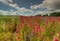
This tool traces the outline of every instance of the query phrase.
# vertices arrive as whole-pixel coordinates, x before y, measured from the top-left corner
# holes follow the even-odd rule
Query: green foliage
[[[51,16],[60,16],[60,12],[54,12],[49,15]]]

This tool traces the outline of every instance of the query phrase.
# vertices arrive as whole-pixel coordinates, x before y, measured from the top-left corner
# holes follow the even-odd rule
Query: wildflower
[[[23,26],[24,28],[25,23],[20,23],[19,27],[20,25],[20,30]]]
[[[56,34],[58,35],[56,36],[60,37],[60,32]]]
[[[16,35],[16,40],[18,41],[19,40],[17,36]]]
[[[35,34],[35,30],[33,28],[32,30],[32,34]]]
[[[60,21],[60,17],[56,18],[59,20],[57,21]]]
[[[51,34],[52,38],[54,36],[54,32],[52,32]]]
[[[46,20],[45,24],[47,25],[48,24],[48,20]]]
[[[40,27],[38,23],[35,23],[35,32],[39,32],[40,31]]]
[[[54,41],[58,41],[58,38],[54,38]]]
[[[17,36],[19,36],[18,32],[16,35]]]
[[[19,39],[18,40],[18,35],[16,35],[16,40],[18,41]]]
[[[44,25],[41,29],[41,32],[44,32],[45,28]]]
[[[19,36],[20,36],[17,32],[16,36],[16,40],[18,41],[19,40]]]
[[[28,27],[32,27],[32,25],[33,25],[31,21],[27,23],[27,27],[30,28]]]
[[[17,34],[19,31],[19,29],[17,29],[16,32]]]

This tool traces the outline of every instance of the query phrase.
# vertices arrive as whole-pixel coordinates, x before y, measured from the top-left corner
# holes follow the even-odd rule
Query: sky
[[[43,14],[41,15],[48,13],[48,14],[52,12],[59,11],[60,13],[60,0],[0,0],[0,15],[16,15],[29,16],[36,16],[34,15]]]

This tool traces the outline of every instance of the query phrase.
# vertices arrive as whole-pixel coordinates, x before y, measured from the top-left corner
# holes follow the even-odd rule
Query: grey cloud
[[[10,0],[0,0],[0,2],[1,2],[6,5],[10,4],[14,1]]]
[[[31,9],[35,9],[43,7],[44,8],[46,8],[50,10],[55,9],[60,9],[60,0],[44,0],[41,4],[37,5],[35,5],[31,6]]]

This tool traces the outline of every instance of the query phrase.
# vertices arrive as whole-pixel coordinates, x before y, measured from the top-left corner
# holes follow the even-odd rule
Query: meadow
[[[60,41],[60,17],[48,17],[34,16],[27,17],[25,16],[0,16],[0,41]]]

